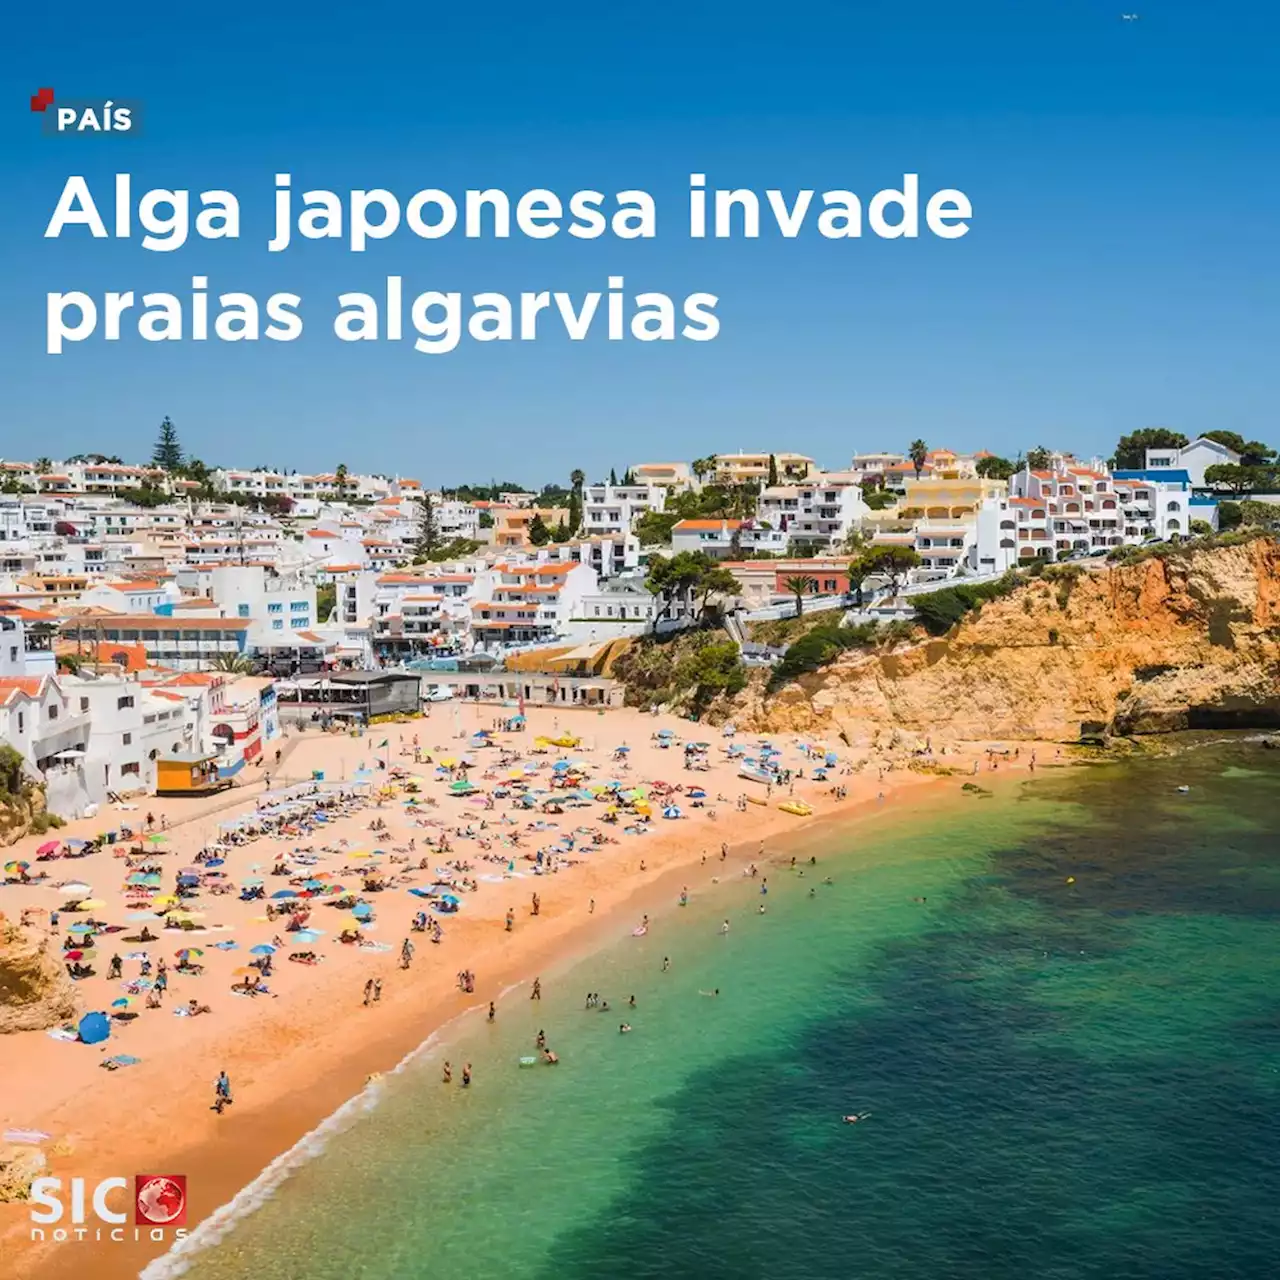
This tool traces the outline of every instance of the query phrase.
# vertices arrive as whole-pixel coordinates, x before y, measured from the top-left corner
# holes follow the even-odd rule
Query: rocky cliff
[[[76,1008],[74,988],[55,955],[42,949],[40,943],[0,917],[0,1035],[11,1032],[41,1029],[58,1024],[74,1015]]]
[[[1280,543],[1262,538],[1238,545],[1197,550],[1173,548],[1135,564],[1082,570],[1077,576],[1036,579],[1006,598],[987,604],[945,635],[874,655],[847,654],[832,665],[768,695],[758,681],[727,710],[742,729],[840,731],[850,743],[868,743],[896,730],[940,740],[1030,739],[1072,741],[1104,733],[1143,734],[1194,728],[1280,727]]]

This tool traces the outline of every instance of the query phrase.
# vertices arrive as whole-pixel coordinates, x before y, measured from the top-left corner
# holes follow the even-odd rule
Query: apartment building
[[[745,525],[741,519],[683,519],[672,528],[671,543],[673,552],[699,551],[718,559],[723,559],[731,556],[735,558],[740,554],[742,536]]]
[[[792,547],[803,545],[821,551],[835,549],[845,542],[850,533],[860,528],[868,510],[858,486],[829,483],[820,474],[810,483],[769,487],[762,490],[758,500],[755,524],[765,523],[786,533]]]
[[[653,462],[636,464],[629,468],[631,476],[637,485],[655,486],[670,491],[684,491],[695,487],[697,483],[690,464],[686,462]]]
[[[583,532],[588,535],[631,532],[637,518],[646,512],[663,510],[666,490],[663,486],[651,483],[639,483],[632,485],[614,485],[606,483],[585,486],[583,497]]]
[[[181,617],[176,612],[172,617],[118,614],[95,615],[65,619],[59,626],[59,634],[75,651],[88,647],[91,652],[110,655],[111,644],[141,645],[151,666],[194,672],[207,667],[223,655],[244,655],[251,623],[248,619]]]
[[[713,477],[716,483],[726,485],[753,483],[766,484],[769,478],[771,458],[779,480],[803,480],[817,468],[814,459],[801,454],[784,451],[772,453],[728,453],[715,455]]]
[[[569,562],[515,563],[506,562],[495,565],[477,585],[482,596],[471,604],[471,631],[475,647],[492,650],[522,644],[550,642],[563,633],[571,619],[580,616],[583,600],[597,590],[597,574],[589,565]]]

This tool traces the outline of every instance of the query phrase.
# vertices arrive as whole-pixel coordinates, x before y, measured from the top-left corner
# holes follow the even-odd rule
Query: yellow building
[[[1001,480],[965,477],[955,473],[941,473],[916,479],[912,477],[905,481],[903,498],[898,506],[899,517],[908,512],[921,512],[917,519],[934,520],[973,520],[982,502],[989,497],[1008,496],[1008,483]]]
[[[752,482],[767,483],[769,478],[771,456],[776,467],[779,483],[788,479],[801,480],[817,468],[813,459],[804,455],[784,451],[778,452],[719,454],[715,456],[714,481],[719,484],[740,484]]]
[[[685,490],[692,487],[694,477],[689,462],[657,462],[637,464],[629,469],[636,485],[654,485],[666,488]]]
[[[542,522],[548,531],[554,531],[558,525],[568,520],[569,513],[566,508],[516,507],[506,508],[494,506],[488,509],[493,521],[493,546],[521,548],[531,545],[528,530],[535,515],[541,516]]]

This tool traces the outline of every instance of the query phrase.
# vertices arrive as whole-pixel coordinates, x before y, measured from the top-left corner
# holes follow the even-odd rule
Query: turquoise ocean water
[[[381,1104],[333,1140],[213,1247],[193,1257],[190,1280],[655,1277],[855,1277],[976,1280],[1231,1280],[1280,1274],[1280,760],[1255,745],[1233,744],[1166,760],[1053,774],[891,823],[825,830],[807,838],[818,869],[767,866],[768,884],[691,876],[692,905],[663,914],[653,930],[544,979],[545,999],[508,996],[493,1027],[475,1017],[389,1082]],[[518,1068],[540,1027],[563,1059],[559,1067]],[[475,1067],[471,1090],[439,1083],[442,1058]],[[584,1011],[586,992],[602,991],[612,1011]],[[872,1113],[858,1126],[840,1122],[852,1110]]]

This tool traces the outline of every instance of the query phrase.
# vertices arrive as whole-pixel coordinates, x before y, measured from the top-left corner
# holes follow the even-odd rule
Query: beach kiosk
[[[217,755],[198,753],[177,753],[169,756],[158,758],[156,762],[157,772],[156,796],[164,797],[204,796],[213,794],[232,787],[232,779],[219,777]]]

